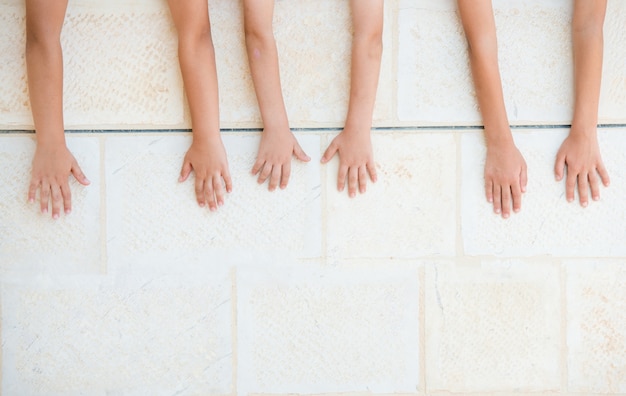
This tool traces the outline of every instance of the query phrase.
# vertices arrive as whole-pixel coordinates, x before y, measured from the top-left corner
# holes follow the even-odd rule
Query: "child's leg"
[[[338,190],[343,191],[347,177],[349,197],[355,197],[357,189],[362,193],[366,192],[367,174],[374,183],[377,178],[370,136],[371,132],[373,113],[379,76],[382,53],[382,39],[384,4],[383,0],[350,0],[353,19],[353,35],[351,69],[351,82],[349,106],[346,122],[344,129],[330,144],[322,159],[323,163],[327,162],[338,152],[340,161],[337,183]]]
[[[225,151],[221,140],[219,126],[219,105],[217,77],[214,50],[206,0],[168,0],[169,5],[178,33],[178,50],[181,71],[192,117],[193,142],[184,160],[180,181],[186,180],[193,168],[195,175],[195,185],[197,200],[200,206],[204,206],[207,202],[210,209],[215,210],[224,203],[224,190],[222,178],[226,185],[226,191],[230,192],[232,188]]]
[[[499,70],[496,29],[491,0],[458,0],[459,11],[468,43],[468,50],[477,99],[482,117],[487,151],[484,173],[486,198],[492,203],[495,213],[501,213],[504,218],[509,217],[512,205],[514,212],[521,210],[521,200],[527,184],[527,167],[523,157],[515,145],[509,124],[505,106]]]
[[[567,165],[566,196],[568,201],[574,201],[574,192],[577,183],[581,206],[587,206],[589,189],[594,200],[598,200],[600,196],[599,186],[600,178],[606,187],[609,183],[609,177],[602,161],[597,139],[597,124],[603,55],[603,27],[607,1],[603,0],[588,1],[584,0],[575,0],[572,27],[573,50],[574,56],[575,99],[574,115],[571,130],[567,139],[563,143],[557,155],[555,169],[557,180],[563,179],[565,165]]]
[[[36,131],[37,147],[33,162],[32,177],[29,192],[29,200],[34,202],[37,189],[41,187],[40,202],[42,212],[47,212],[50,195],[52,199],[52,216],[58,218],[62,204],[67,214],[71,209],[71,194],[68,182],[69,173],[73,173],[78,181],[85,185],[89,183],[71,154],[66,148],[63,119],[63,65],[60,35],[68,0],[26,0],[26,22],[27,36],[26,55],[30,101]]]
[[[264,129],[256,161],[252,170],[253,175],[259,174],[258,182],[262,183],[269,178],[269,191],[273,190],[278,186],[286,188],[290,176],[292,155],[303,161],[308,161],[309,157],[304,153],[290,129],[282,94],[279,69],[278,55],[272,27],[274,0],[244,0],[244,14],[247,54],[258,103],[263,121]]]

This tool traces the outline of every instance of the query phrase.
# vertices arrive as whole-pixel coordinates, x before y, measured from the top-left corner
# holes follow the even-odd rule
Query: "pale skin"
[[[272,25],[274,6],[274,0],[243,0],[244,14],[245,34],[247,53],[254,86],[264,127],[257,157],[252,169],[252,174],[258,175],[258,183],[261,184],[268,180],[268,189],[273,192],[278,186],[282,189],[287,187],[291,172],[291,161],[293,156],[302,161],[308,162],[310,158],[302,149],[290,129],[282,93],[280,78],[277,46],[274,38]]]
[[[382,37],[384,6],[383,0],[350,0],[353,23],[353,36],[351,70],[351,83],[349,104],[345,127],[339,135],[334,138],[322,157],[321,162],[326,163],[332,159],[335,154],[339,155],[340,162],[338,172],[337,185],[338,191],[344,191],[347,178],[349,197],[355,197],[357,192],[366,193],[368,175],[372,182],[376,182],[377,176],[371,141],[371,133],[372,119],[379,77],[382,52]]]
[[[90,183],[66,145],[64,130],[63,109],[63,63],[60,36],[68,1],[26,0],[26,54],[29,94],[36,134],[36,149],[33,160],[31,178],[28,195],[28,201],[34,203],[37,197],[37,191],[40,191],[40,209],[43,214],[48,213],[51,202],[51,214],[54,219],[59,218],[62,210],[67,215],[73,210],[68,176],[73,175],[79,183],[86,185]]]
[[[521,210],[522,196],[527,186],[527,167],[524,159],[514,142],[505,108],[499,71],[496,32],[491,0],[458,0],[459,11],[468,43],[468,50],[477,98],[484,126],[484,133],[487,151],[484,173],[486,198],[488,202],[492,203],[494,212],[505,218],[511,217],[511,210],[517,212]]]
[[[566,199],[570,202],[574,201],[577,185],[580,204],[584,207],[588,206],[589,198],[589,190],[593,200],[600,200],[600,183],[607,187],[610,182],[608,173],[602,161],[597,136],[598,111],[603,57],[603,26],[607,3],[606,0],[575,0],[572,27],[574,62],[575,96],[574,114],[569,135],[562,144],[557,154],[555,166],[556,181],[561,181],[566,175]]]
[[[178,51],[180,66],[190,110],[192,121],[193,138],[192,143],[184,158],[179,181],[185,182],[193,169],[195,176],[195,191],[198,204],[202,207],[207,206],[213,212],[224,203],[226,193],[232,192],[232,182],[228,166],[226,152],[220,136],[219,121],[219,105],[217,75],[214,50],[206,0],[167,0],[178,34]]]

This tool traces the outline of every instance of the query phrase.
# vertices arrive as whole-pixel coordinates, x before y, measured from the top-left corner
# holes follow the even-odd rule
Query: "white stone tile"
[[[498,33],[500,67],[506,104],[510,121],[517,124],[532,123],[569,123],[571,119],[573,74],[572,70],[570,29],[571,15],[571,4],[558,1],[529,0],[522,2],[499,1],[493,1]],[[454,1],[443,2],[402,0],[400,4],[399,19],[398,99],[398,117],[402,121],[424,124],[474,124],[480,122],[467,55],[465,39]]]
[[[626,124],[626,66],[626,52],[624,49],[624,42],[626,42],[626,2],[620,1],[608,1],[604,32],[605,35],[604,40],[605,45],[604,52],[603,77],[600,101],[599,116],[601,122]]]
[[[219,274],[197,271],[176,276],[129,278],[115,284],[86,277],[51,279],[14,283],[3,283],[2,288],[2,319],[3,373],[2,394],[40,395],[117,394],[131,395],[148,394],[161,395],[177,393],[184,395],[230,393],[232,384],[231,283],[228,272]]]
[[[567,314],[568,381],[569,391],[585,394],[596,393],[626,393],[626,273],[624,259],[609,261],[591,259],[565,262],[567,273]]]
[[[484,261],[479,264],[447,264],[443,263],[426,266],[425,302],[426,312],[426,381],[429,391],[444,390],[456,393],[503,391],[537,391],[558,390],[560,385],[560,284],[558,267],[547,261],[542,262],[526,263],[522,261]]]
[[[87,187],[81,185],[70,175],[70,183],[72,194],[72,213],[53,220],[50,213],[44,215],[40,213],[39,201],[33,204],[27,203],[27,198],[30,180],[32,159],[35,149],[34,135],[5,135],[0,137],[0,183],[2,187],[0,194],[0,274],[9,272],[66,273],[88,273],[101,271],[103,250],[101,246],[102,239],[100,223],[100,150],[98,138],[83,136],[67,136],[68,147],[91,182]]]
[[[271,268],[261,265],[255,270],[242,271],[238,276],[238,392],[245,394],[250,392],[279,394],[305,392],[312,394],[316,393],[365,391],[378,393],[415,392],[419,384],[419,283],[417,269],[390,269],[385,266],[374,269],[303,269],[292,266],[288,268]]]
[[[455,171],[456,145],[453,133],[433,134],[429,133],[373,133],[374,156],[379,179],[377,183],[368,183],[367,192],[352,199],[348,197],[347,188],[341,193],[337,191],[337,175],[339,161],[336,156],[326,169],[327,200],[327,244],[329,256],[337,258],[376,257],[388,257],[409,258],[427,255],[451,256],[455,254],[456,227],[455,218],[456,208]],[[334,136],[327,136],[328,145]]]
[[[195,198],[193,174],[186,183],[179,183],[178,178],[183,157],[191,141],[190,136],[164,134],[135,136],[112,136],[107,138],[106,149],[108,254],[113,265],[140,263],[154,263],[182,259],[202,259],[209,263],[221,263],[220,257],[230,257],[244,253],[253,256],[260,252],[264,254],[283,253],[305,258],[321,256],[321,191],[319,156],[319,135],[300,133],[297,137],[304,150],[313,158],[307,165],[293,160],[291,177],[287,190],[267,192],[267,183],[259,186],[250,171],[255,159],[259,141],[259,134],[244,134],[223,134],[233,183],[233,192],[226,196],[224,205],[215,212],[199,207]]]
[[[626,212],[622,203],[626,190],[626,178],[621,170],[626,166],[626,156],[624,152],[624,131],[620,129],[599,130],[599,138],[603,159],[611,177],[611,187],[601,189],[601,199],[598,203],[591,200],[587,208],[581,207],[576,196],[576,202],[568,203],[565,198],[565,181],[555,182],[554,163],[557,151],[568,132],[562,130],[540,129],[514,133],[515,140],[528,166],[528,188],[522,199],[522,211],[505,220],[493,213],[493,207],[485,199],[483,174],[485,150],[481,132],[465,133],[462,138],[462,228],[465,253],[471,255],[528,256],[547,254],[566,256],[595,256],[606,257],[626,255]]]

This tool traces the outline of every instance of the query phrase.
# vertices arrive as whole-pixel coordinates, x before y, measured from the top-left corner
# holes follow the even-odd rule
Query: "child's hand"
[[[567,165],[566,196],[568,202],[574,201],[574,190],[578,182],[578,188],[580,203],[585,208],[588,204],[588,192],[590,187],[593,200],[599,200],[600,196],[598,173],[605,187],[608,186],[610,182],[608,173],[602,161],[596,134],[587,135],[573,131],[563,142],[557,154],[555,168],[556,180],[561,181],[564,175],[565,165]]]
[[[494,212],[498,214],[502,213],[502,218],[508,218],[510,215],[511,204],[514,212],[519,212],[521,208],[522,193],[526,192],[527,180],[527,167],[524,159],[520,152],[512,142],[499,145],[488,146],[484,173],[486,197],[489,203],[493,203]]]
[[[203,207],[208,203],[209,209],[214,212],[218,206],[224,205],[224,197],[225,191],[229,193],[232,191],[232,183],[228,168],[226,153],[220,137],[206,142],[200,142],[195,139],[185,156],[179,179],[179,183],[186,181],[192,169],[195,173],[195,190],[198,204]]]
[[[345,186],[346,176],[348,179],[348,191],[350,197],[355,197],[358,185],[359,193],[365,193],[368,173],[372,182],[377,182],[377,175],[373,158],[373,154],[371,141],[369,130],[365,133],[349,129],[345,129],[339,135],[335,137],[325,152],[321,160],[322,163],[326,163],[331,160],[336,153],[339,153],[340,161],[337,183],[337,187],[339,191],[343,191]]]
[[[32,167],[32,173],[28,196],[29,202],[35,202],[37,189],[41,188],[40,193],[40,208],[42,213],[47,213],[50,198],[52,202],[52,217],[55,219],[59,218],[62,205],[66,214],[71,213],[71,191],[68,183],[70,174],[74,176],[79,183],[86,185],[91,184],[80,168],[76,160],[64,144],[54,145],[48,145],[38,144],[33,160]]]
[[[269,191],[274,191],[279,184],[281,189],[286,188],[289,180],[291,169],[291,158],[293,154],[301,161],[307,162],[311,159],[301,148],[292,132],[287,128],[282,129],[264,130],[262,136],[256,161],[252,169],[252,174],[255,175],[259,174],[257,183],[262,184],[269,178]]]

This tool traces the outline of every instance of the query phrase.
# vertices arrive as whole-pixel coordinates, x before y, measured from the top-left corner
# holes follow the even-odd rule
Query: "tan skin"
[[[596,0],[592,1],[576,0],[574,4],[574,11],[572,27],[574,62],[575,96],[574,115],[570,132],[558,151],[555,164],[555,174],[558,181],[562,180],[566,175],[566,199],[571,203],[574,199],[577,185],[580,203],[585,208],[588,204],[590,190],[593,200],[600,200],[600,183],[607,187],[611,181],[602,160],[597,138],[597,127],[603,53],[603,26],[607,3],[606,0]]]
[[[61,210],[66,214],[71,213],[72,206],[69,176],[73,175],[79,183],[86,185],[90,183],[80,168],[76,160],[67,148],[64,133],[63,108],[63,63],[60,36],[68,1],[26,0],[26,54],[29,94],[36,134],[36,149],[33,159],[30,185],[28,195],[29,202],[35,203],[38,190],[40,194],[40,209],[42,213],[47,213],[51,204],[52,209],[51,214],[54,219],[60,218]]]
[[[247,53],[252,77],[264,127],[257,157],[252,169],[252,174],[258,175],[258,183],[261,184],[268,180],[268,189],[273,192],[279,185],[282,190],[287,187],[291,172],[291,161],[293,156],[302,161],[309,161],[310,157],[303,151],[290,129],[283,98],[280,79],[277,48],[273,34],[272,24],[274,7],[274,0],[244,0],[244,18]]]
[[[193,141],[184,159],[179,180],[183,182],[187,180],[192,170],[195,172],[195,189],[197,202],[201,207],[208,206],[211,211],[215,211],[220,206],[224,204],[226,193],[232,192],[232,181],[229,171],[226,153],[220,136],[219,123],[219,105],[217,76],[214,50],[208,13],[208,3],[204,0],[167,0],[178,34],[178,51],[181,71],[189,104],[192,121]]]
[[[493,15],[491,0],[458,0],[459,11],[468,42],[468,50],[477,98],[482,115],[487,152],[484,173],[486,198],[493,206],[494,212],[505,218],[510,217],[511,211],[517,212],[521,210],[522,194],[526,191],[527,181],[527,167],[523,157],[515,145],[510,128],[504,102],[498,64],[498,59],[495,21]]]
[[[340,162],[337,181],[337,189],[342,192],[348,179],[348,195],[355,198],[357,191],[364,194],[366,190],[368,175],[372,182],[376,182],[377,176],[373,155],[371,140],[371,133],[372,119],[379,77],[382,52],[382,37],[384,6],[383,0],[350,0],[353,22],[353,38],[351,72],[351,83],[349,107],[345,126],[342,132],[334,138],[322,157],[321,162],[326,164],[335,154],[339,155]]]

